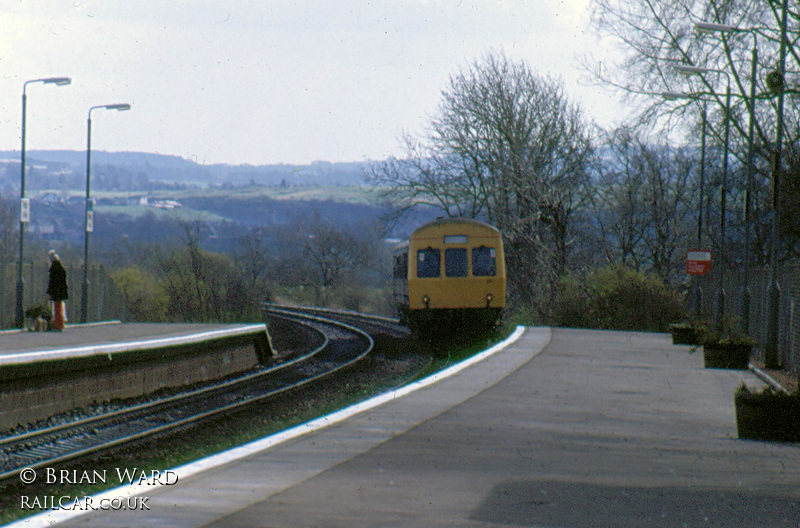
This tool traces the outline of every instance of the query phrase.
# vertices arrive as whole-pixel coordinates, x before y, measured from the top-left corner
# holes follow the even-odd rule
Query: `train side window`
[[[447,277],[466,277],[468,272],[467,257],[467,248],[449,248],[445,250],[445,273]]]
[[[403,279],[407,278],[408,270],[408,253],[402,253],[395,256],[394,271],[394,277],[398,279]]]
[[[496,276],[496,249],[484,246],[480,246],[472,249],[472,260],[473,276]]]
[[[422,278],[432,278],[440,276],[440,262],[441,258],[439,249],[429,248],[417,250],[417,277]]]

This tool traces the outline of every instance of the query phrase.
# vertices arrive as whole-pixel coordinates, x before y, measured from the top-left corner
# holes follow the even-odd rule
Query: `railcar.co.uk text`
[[[168,486],[175,485],[180,477],[173,471],[145,470],[137,468],[119,468],[95,470],[57,470],[53,468],[24,468],[19,475],[20,481],[26,485],[32,485],[39,479],[39,484],[56,485],[91,485],[112,484],[135,486]],[[74,497],[66,495],[21,495],[19,508],[29,510],[77,510],[81,511],[98,510],[149,510],[148,497],[134,496],[127,496],[95,498],[91,496]]]

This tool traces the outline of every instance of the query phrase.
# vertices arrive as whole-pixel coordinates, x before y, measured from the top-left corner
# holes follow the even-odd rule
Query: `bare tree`
[[[13,248],[18,242],[17,224],[19,211],[17,205],[11,200],[0,198],[0,263],[5,264],[9,263],[13,258],[14,253]]]
[[[646,184],[643,171],[636,157],[636,153],[642,146],[629,128],[622,128],[608,134],[606,139],[607,155],[598,157],[595,191],[592,195],[591,206],[595,219],[598,242],[596,246],[602,254],[605,262],[611,263],[616,262],[640,271],[643,259],[643,251],[645,232],[648,224],[643,195],[643,190]]]
[[[616,40],[621,58],[615,63],[604,60],[602,69],[592,66],[599,61],[586,60],[587,70],[598,82],[618,88],[640,111],[635,122],[652,128],[661,123],[669,128],[678,127],[694,134],[701,104],[711,103],[714,112],[708,122],[709,135],[722,145],[726,92],[730,88],[731,153],[743,164],[748,164],[749,115],[754,117],[753,138],[759,183],[769,178],[775,133],[777,98],[766,79],[777,69],[782,12],[780,0],[678,0],[670,2],[655,2],[651,0],[593,0],[593,25],[599,33]],[[784,134],[789,145],[797,144],[800,134],[796,124],[800,115],[797,90],[786,89],[787,104],[785,109]],[[789,33],[788,59],[793,65],[788,70],[799,70],[800,54],[797,48],[799,16],[795,3],[789,13]],[[736,28],[711,34],[698,33],[698,24],[711,23],[722,29]],[[665,101],[661,94],[666,91],[683,93],[687,96],[679,101]],[[679,73],[679,66],[694,66],[696,74],[688,77]]]
[[[10,200],[0,198],[0,303],[4,303],[9,298],[9,294],[12,290],[9,286],[12,282],[6,280],[7,267],[13,260],[13,256],[17,254],[14,249],[19,240],[17,226],[19,210],[17,206]],[[13,310],[7,308],[6,304],[1,304],[4,313],[12,314]],[[6,322],[0,316],[0,327]]]
[[[598,158],[596,184],[591,206],[595,219],[597,244],[606,262],[619,264],[641,271],[653,272],[667,283],[674,283],[683,276],[682,258],[693,233],[698,194],[695,185],[698,165],[690,149],[678,149],[657,143],[638,132],[624,127],[607,134],[604,144],[605,155]]]
[[[239,247],[235,252],[235,259],[242,272],[243,278],[246,282],[248,290],[261,297],[265,301],[269,296],[266,285],[265,277],[270,261],[271,249],[273,253],[275,249],[270,247],[267,240],[267,236],[263,228],[256,228],[239,238]]]
[[[446,215],[485,218],[502,230],[506,244],[508,265],[515,283],[512,291],[524,301],[551,294],[558,278],[564,273],[571,245],[570,224],[575,211],[584,199],[588,165],[592,154],[590,134],[580,108],[567,99],[561,81],[536,75],[525,63],[514,63],[502,54],[490,53],[450,79],[427,137],[420,141],[407,138],[408,156],[402,160],[394,159],[373,168],[371,180],[386,189],[386,196],[400,202],[401,209],[423,203],[441,209]]]
[[[621,59],[616,63],[604,61],[602,70],[588,65],[587,70],[600,82],[619,88],[643,109],[644,122],[652,123],[654,117],[672,112],[675,103],[664,103],[661,93],[665,91],[687,92],[694,100],[703,99],[715,102],[720,109],[724,106],[724,91],[729,77],[733,98],[732,126],[741,138],[746,136],[753,42],[757,43],[756,85],[757,111],[763,118],[756,123],[756,131],[761,143],[767,143],[770,137],[764,123],[775,113],[766,107],[773,95],[766,85],[766,74],[775,68],[778,53],[780,16],[778,3],[755,0],[678,0],[671,2],[655,2],[651,0],[593,0],[593,25],[601,35],[612,37],[617,43]],[[739,31],[718,32],[715,36],[698,33],[695,25],[706,22],[733,27]],[[675,68],[680,65],[691,65],[707,69],[706,74],[691,76],[697,81],[692,83]],[[800,57],[791,45],[791,57],[800,66]],[[792,13],[793,24],[797,25],[797,13]]]

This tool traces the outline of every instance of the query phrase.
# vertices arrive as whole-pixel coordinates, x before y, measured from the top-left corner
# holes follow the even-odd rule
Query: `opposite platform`
[[[21,357],[15,358],[3,356],[20,356],[33,357],[36,353],[46,356],[89,348],[119,350],[166,340],[178,343],[196,341],[198,336],[223,335],[240,332],[244,329],[252,330],[253,326],[263,329],[264,325],[201,324],[181,323],[130,323],[109,322],[104,323],[81,325],[70,325],[63,332],[0,331],[0,362],[9,363],[22,361]]]
[[[136,489],[147,498],[148,510],[95,512],[67,519],[72,512],[53,512],[17,526],[45,526],[61,520],[61,526],[145,526],[150,524],[191,527],[445,526],[450,527],[527,526],[554,527],[797,526],[800,507],[800,449],[796,446],[737,440],[732,395],[739,382],[760,383],[750,372],[703,369],[700,354],[690,354],[690,348],[673,346],[665,334],[557,330],[530,329],[516,342],[455,375],[412,392],[392,394],[378,406],[327,417],[297,430],[299,434],[267,439],[177,470],[179,481],[174,485]]]
[[[135,398],[168,388],[173,389],[223,378],[267,363],[273,355],[265,324],[237,325],[206,324],[98,324],[69,326],[62,332],[0,332],[0,431],[34,423],[74,409],[117,399]]]

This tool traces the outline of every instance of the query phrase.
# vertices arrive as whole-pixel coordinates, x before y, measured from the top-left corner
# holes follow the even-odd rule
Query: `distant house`
[[[152,206],[157,208],[168,209],[173,209],[182,207],[181,203],[175,200],[160,200],[153,203]]]

